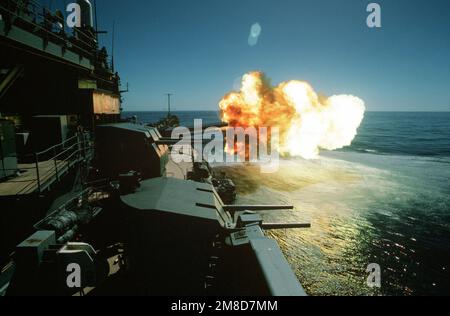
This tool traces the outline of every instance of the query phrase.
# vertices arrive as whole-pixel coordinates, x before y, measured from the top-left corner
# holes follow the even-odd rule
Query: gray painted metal
[[[18,167],[17,156],[16,151],[14,126],[12,122],[0,119],[0,179],[14,175],[17,171]]]
[[[140,187],[135,193],[121,197],[122,201],[129,206],[136,209],[146,211],[159,211],[200,218],[215,221],[219,221],[224,226],[233,220],[223,211],[221,203],[214,193],[212,185],[170,178],[157,178],[148,180],[142,182]]]
[[[55,232],[51,231],[38,231],[31,236],[16,247],[16,258],[21,258],[16,260],[22,262],[26,262],[32,266],[38,266],[42,259],[45,250],[51,245],[56,244],[56,236]]]
[[[309,223],[263,223],[262,226],[262,228],[267,230],[286,229],[296,229],[307,228],[311,228],[311,224]]]
[[[306,294],[276,242],[265,236],[261,227],[262,218],[257,214],[246,213],[238,215],[238,220],[243,226],[236,225],[230,215],[225,210],[213,187],[207,184],[169,178],[157,178],[141,182],[141,186],[136,192],[121,197],[123,203],[130,207],[143,212],[162,212],[203,219],[211,221],[211,225],[218,221],[224,229],[229,231],[230,240],[233,247],[249,246],[254,257],[264,278],[271,295],[276,296],[305,296]]]
[[[289,205],[226,205],[225,204],[224,209],[231,212],[250,211],[264,211],[283,210],[293,210],[295,206]]]
[[[295,275],[281,251],[276,241],[266,238],[250,238],[250,243],[270,290],[271,294],[274,296],[306,296],[306,293],[298,281]]]
[[[34,34],[24,30],[14,25],[11,26],[11,30],[7,33],[5,31],[5,21],[0,20],[0,36],[4,37],[37,50],[42,53],[45,53],[58,58],[62,60],[92,71],[94,67],[90,60],[72,51],[70,47],[65,49],[63,46],[54,43],[50,41],[46,43],[44,39]]]

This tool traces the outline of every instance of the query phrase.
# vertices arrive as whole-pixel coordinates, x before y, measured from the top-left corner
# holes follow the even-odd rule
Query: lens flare
[[[321,149],[330,150],[336,150],[350,145],[357,134],[357,130],[362,122],[365,111],[364,101],[357,97],[350,95],[338,95],[327,97],[319,96],[307,82],[294,80],[282,83],[275,87],[272,86],[266,76],[261,72],[251,72],[243,76],[240,91],[229,93],[219,103],[222,121],[233,127],[278,127],[280,131],[280,142],[278,150],[284,156],[298,156],[308,159],[314,159],[318,157]]]

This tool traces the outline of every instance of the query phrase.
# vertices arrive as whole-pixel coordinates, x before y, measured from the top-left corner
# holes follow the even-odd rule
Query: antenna
[[[171,97],[174,95],[170,93],[165,94],[167,95],[168,99],[168,116],[172,115],[171,114]]]
[[[112,42],[111,59],[111,63],[112,71],[114,74],[115,70],[114,58],[115,40],[115,20],[113,20],[113,24],[112,37]]]
[[[96,35],[97,43],[98,41],[98,27],[97,10],[97,2],[98,1],[94,0],[94,19]]]
[[[125,90],[121,90],[118,92],[122,94],[123,93],[128,93],[129,91],[129,84],[127,81],[126,88]]]

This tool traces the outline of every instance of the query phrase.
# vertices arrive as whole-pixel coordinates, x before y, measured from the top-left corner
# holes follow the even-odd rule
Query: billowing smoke
[[[327,97],[319,96],[307,82],[295,80],[281,83],[274,88],[262,72],[252,72],[243,76],[240,92],[233,92],[225,96],[219,104],[221,111],[222,120],[233,127],[278,127],[280,131],[280,144],[278,150],[281,154],[302,157],[306,159],[313,159],[318,157],[320,149],[333,150],[339,149],[350,145],[357,134],[357,130],[364,118],[365,108],[363,100],[351,95],[338,95]]]

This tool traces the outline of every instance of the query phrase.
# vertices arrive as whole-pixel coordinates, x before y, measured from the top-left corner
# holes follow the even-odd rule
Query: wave
[[[388,295],[444,293],[450,287],[450,278],[443,273],[449,269],[450,255],[447,248],[450,243],[448,220],[450,205],[450,168],[434,158],[402,155],[380,155],[373,153],[351,152],[326,152],[318,160],[284,159],[280,160],[280,169],[276,174],[262,175],[256,165],[244,164],[231,167],[222,166],[223,171],[235,181],[238,189],[238,204],[293,204],[297,210],[293,212],[262,213],[265,219],[272,222],[294,221],[311,222],[313,228],[303,231],[290,230],[271,233],[279,242],[300,279],[310,294],[321,295],[351,294],[356,295],[384,294]],[[365,269],[369,263],[379,263],[383,268],[384,287],[378,291],[369,288],[361,281],[366,278]]]

